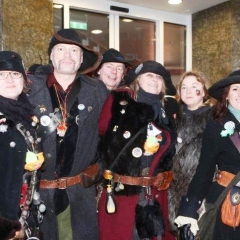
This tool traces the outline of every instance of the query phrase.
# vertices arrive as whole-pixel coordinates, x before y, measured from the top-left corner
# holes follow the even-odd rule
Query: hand
[[[183,226],[179,227],[180,235],[180,239],[183,240],[194,240],[194,235],[190,229],[191,225],[192,224],[184,224],[186,225],[181,225]]]
[[[0,218],[0,239],[10,239],[14,237],[15,237],[15,233],[21,229],[21,223],[18,221],[12,221],[4,218]]]

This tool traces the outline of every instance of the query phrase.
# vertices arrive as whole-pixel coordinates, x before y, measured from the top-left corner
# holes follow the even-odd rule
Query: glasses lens
[[[0,80],[5,80],[3,79],[7,78],[8,73],[6,72],[0,72]]]
[[[22,77],[22,73],[18,72],[10,72],[11,77],[15,79],[17,78],[21,78]]]

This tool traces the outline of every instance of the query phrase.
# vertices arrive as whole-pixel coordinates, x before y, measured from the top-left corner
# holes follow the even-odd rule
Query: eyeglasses
[[[13,79],[17,79],[22,77],[22,73],[13,71],[9,72],[4,72],[0,71],[0,80],[3,80],[7,78],[9,74],[10,74],[10,75]]]

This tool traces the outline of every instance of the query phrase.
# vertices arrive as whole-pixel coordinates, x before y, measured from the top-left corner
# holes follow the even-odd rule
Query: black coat
[[[201,204],[204,198],[206,198],[206,202],[214,203],[223,190],[224,188],[216,182],[213,179],[216,167],[217,165],[219,170],[229,172],[235,174],[240,170],[240,154],[239,152],[229,137],[223,137],[219,134],[224,130],[224,124],[229,121],[233,121],[236,127],[240,124],[235,117],[234,117],[229,111],[221,121],[212,120],[207,123],[206,129],[204,132],[201,154],[198,167],[194,176],[189,186],[187,194],[181,201],[181,203],[178,215],[198,219],[198,215],[197,211]],[[217,217],[216,231],[213,239],[224,240],[235,240],[239,239],[240,233],[240,227],[236,227],[235,232],[232,228],[225,225],[221,222],[220,211]]]
[[[82,110],[78,109],[79,118],[78,125],[78,135],[72,168],[69,176],[74,176],[78,174],[88,167],[94,160],[99,139],[98,134],[98,120],[102,105],[106,97],[107,93],[106,87],[101,81],[92,79],[83,75],[77,75],[76,80],[81,82],[81,88],[77,96],[78,102],[86,107]],[[98,239],[98,230],[96,208],[96,203],[95,199],[96,193],[95,187],[85,188],[79,184],[66,188],[71,210],[71,217],[74,240],[93,239],[93,240]],[[52,106],[52,102],[50,94],[46,84],[47,75],[52,73],[52,66],[44,66],[39,68],[37,74],[29,76],[32,83],[31,91],[29,95],[29,101],[36,106],[35,113],[40,117],[44,115],[48,115],[53,112]],[[54,212],[54,189],[40,189],[41,198],[45,202],[47,209],[41,227],[46,240],[58,240],[57,221],[57,217]],[[41,178],[43,179],[52,180],[55,176],[56,154],[56,143],[57,136],[55,131],[47,137],[43,144],[45,159],[45,163]],[[44,108],[44,112],[40,110]]]
[[[16,128],[15,126],[11,124],[13,126],[8,126],[6,132],[0,131],[0,189],[0,217],[4,217],[13,220],[18,220],[19,216],[20,208],[19,208],[21,192],[21,187],[23,180],[24,165],[26,156],[27,149],[27,145],[24,138]]]

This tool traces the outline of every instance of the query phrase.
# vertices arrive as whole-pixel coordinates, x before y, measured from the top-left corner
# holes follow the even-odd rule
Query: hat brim
[[[57,33],[54,34],[55,39],[53,39],[57,42],[53,43],[54,45],[54,46],[61,43],[66,44],[73,44],[78,46],[82,49],[83,53],[83,61],[80,67],[79,71],[81,74],[85,74],[90,73],[97,69],[101,61],[101,54],[98,52],[96,52],[88,48],[82,44],[76,41],[70,40],[66,38],[63,37]]]
[[[233,76],[227,77],[213,84],[208,90],[209,95],[214,98],[216,99],[220,99],[223,93],[225,87],[226,87],[233,84],[240,83],[240,75],[235,75],[237,76]]]

